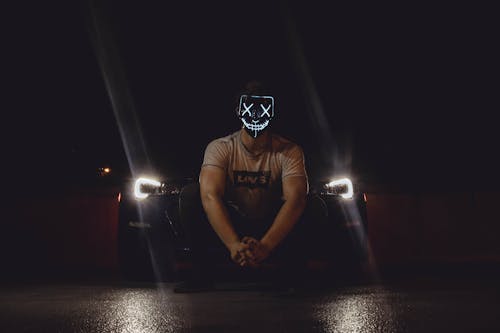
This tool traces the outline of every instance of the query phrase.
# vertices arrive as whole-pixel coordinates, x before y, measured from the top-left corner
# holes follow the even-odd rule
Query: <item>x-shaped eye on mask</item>
[[[243,103],[243,106],[245,110],[243,111],[242,116],[246,116],[244,115],[247,113],[251,116],[250,108],[251,109],[253,105],[253,103],[248,106],[247,107],[246,103]]]
[[[267,115],[267,117],[271,117],[271,116],[268,111],[270,110],[271,106],[272,105],[268,105],[267,109],[262,103],[260,106],[263,110],[265,112],[261,115]]]

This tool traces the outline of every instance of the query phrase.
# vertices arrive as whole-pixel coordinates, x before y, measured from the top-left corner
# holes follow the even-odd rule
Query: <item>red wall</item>
[[[24,261],[26,265],[39,265],[45,269],[88,271],[115,271],[117,267],[118,190],[114,189],[93,189],[91,190],[79,190],[57,195],[48,195],[44,197],[24,198],[16,203],[14,218],[16,225],[13,236],[23,252],[18,261]]]
[[[395,264],[413,262],[461,262],[468,261],[483,262],[500,262],[500,219],[496,208],[500,200],[500,193],[463,193],[423,194],[385,193],[368,193],[368,233],[373,257],[378,264]]]

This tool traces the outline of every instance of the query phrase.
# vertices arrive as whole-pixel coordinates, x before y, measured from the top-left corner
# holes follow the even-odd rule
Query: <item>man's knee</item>
[[[202,206],[200,196],[200,188],[198,183],[192,183],[183,187],[179,195],[179,200],[178,204],[179,216],[181,224],[185,226],[188,226],[194,222],[204,220],[205,216]]]
[[[195,182],[197,183],[191,183],[184,186],[181,190],[179,196],[181,202],[187,202],[200,201],[200,188],[199,183]]]
[[[284,253],[296,253],[297,251],[304,254],[309,251],[307,249],[314,240],[316,233],[321,232],[322,226],[327,223],[328,211],[327,205],[322,198],[316,195],[308,196],[306,206],[301,216],[292,230],[282,244]]]
[[[328,208],[326,202],[318,195],[314,194],[308,196],[306,206],[303,213],[302,218],[306,220],[314,221],[314,223],[320,223],[324,221],[328,216]]]

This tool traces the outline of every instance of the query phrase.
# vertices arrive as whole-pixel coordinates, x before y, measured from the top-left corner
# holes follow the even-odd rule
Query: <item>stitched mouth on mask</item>
[[[243,119],[242,119],[244,126],[250,130],[257,131],[258,131],[262,130],[268,126],[269,122],[269,120],[266,120],[264,123],[260,124],[253,124],[248,122]]]

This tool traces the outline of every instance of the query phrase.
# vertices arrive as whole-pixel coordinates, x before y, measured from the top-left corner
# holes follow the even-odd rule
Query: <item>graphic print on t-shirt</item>
[[[234,181],[234,186],[239,186],[251,188],[268,188],[271,175],[271,171],[259,171],[255,172],[247,171],[237,171],[233,171]]]

